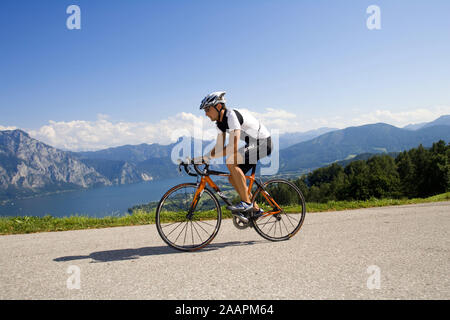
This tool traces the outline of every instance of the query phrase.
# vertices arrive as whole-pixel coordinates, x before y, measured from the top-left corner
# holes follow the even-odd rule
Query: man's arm
[[[224,156],[228,157],[233,155],[235,163],[237,163],[237,154],[240,136],[240,130],[234,130],[230,132],[228,145],[225,148],[225,133],[220,133],[218,134],[215,147],[207,154],[201,157],[194,158],[194,162],[199,163],[203,162],[201,160],[209,161],[210,159],[223,157]]]
[[[240,130],[237,129],[230,132],[229,137],[229,141],[226,147],[225,146],[225,134],[219,134],[218,136],[218,140],[215,147],[210,153],[207,157],[213,158],[217,158],[225,156],[229,157],[230,156],[234,155],[234,157],[236,157],[240,136]],[[222,135],[221,137],[219,136]]]
[[[208,161],[213,158],[217,158],[221,156],[220,155],[224,153],[225,147],[225,133],[222,132],[218,134],[216,139],[216,143],[213,149],[208,153],[203,156],[197,157],[192,160],[196,163],[202,163],[203,160]]]
[[[214,148],[206,155],[209,158],[216,158],[220,157],[220,154],[223,154],[225,149],[225,133],[221,132],[222,133],[219,133],[216,140],[216,144]]]

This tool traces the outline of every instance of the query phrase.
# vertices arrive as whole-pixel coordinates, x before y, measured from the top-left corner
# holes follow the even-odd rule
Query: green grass
[[[23,217],[0,217],[0,235],[56,231],[60,231],[101,228],[123,226],[129,226],[151,224],[155,222],[155,211],[149,212],[139,209],[128,215],[117,217],[112,217],[94,218],[85,216],[57,217],[48,216],[42,217],[33,217],[29,216]],[[365,201],[332,201],[325,203],[307,203],[307,213],[315,212],[335,211],[364,208],[397,205],[424,203],[450,200],[450,192],[427,198],[411,199],[373,199]],[[223,218],[231,218],[231,213],[222,206]],[[168,216],[167,221],[176,220],[176,213]],[[299,210],[293,206],[286,211],[292,211]],[[205,213],[205,218],[209,215]]]
[[[326,203],[307,203],[307,212],[313,212],[336,211],[365,208],[376,207],[388,206],[401,205],[414,204],[435,202],[444,201],[450,201],[450,192],[445,193],[426,198],[402,199],[372,199],[365,201],[330,201]]]

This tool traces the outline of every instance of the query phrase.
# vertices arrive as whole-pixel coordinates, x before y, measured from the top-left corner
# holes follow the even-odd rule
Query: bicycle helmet
[[[216,91],[218,92],[214,92],[206,96],[202,101],[200,106],[200,110],[205,109],[205,108],[210,106],[214,106],[219,103],[221,103],[225,104],[226,100],[225,101],[224,95],[227,93],[224,91]]]

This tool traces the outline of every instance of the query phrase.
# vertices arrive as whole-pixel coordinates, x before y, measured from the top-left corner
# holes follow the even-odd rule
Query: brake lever
[[[207,175],[208,167],[209,169],[209,164],[207,162],[203,161],[202,162],[201,164],[196,164],[194,163],[193,165],[195,170],[198,174],[202,176],[206,176]],[[202,170],[201,170],[197,167],[200,165],[205,165],[205,168]]]

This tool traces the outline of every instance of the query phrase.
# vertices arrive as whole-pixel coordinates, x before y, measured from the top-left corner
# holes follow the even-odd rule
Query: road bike
[[[191,161],[180,161],[178,168],[181,173],[182,167],[188,175],[197,177],[197,183],[184,183],[173,187],[163,195],[157,207],[155,217],[157,229],[161,237],[169,246],[182,251],[193,251],[201,249],[210,243],[218,233],[222,219],[222,208],[216,195],[226,204],[227,208],[232,205],[229,195],[221,191],[215,182],[211,179],[210,175],[229,177],[229,173],[211,170],[208,163],[196,164]],[[247,214],[248,222],[244,223],[237,217],[233,215],[232,220],[235,227],[242,229],[249,227],[254,228],[259,235],[268,240],[273,241],[287,240],[294,236],[300,229],[304,221],[306,213],[306,207],[303,194],[294,183],[285,179],[271,179],[264,182],[255,178],[256,164],[252,169],[250,176],[245,176],[249,181],[248,190],[251,201],[254,207],[259,206],[264,212],[257,214],[251,212]],[[252,194],[252,188],[256,189]]]

